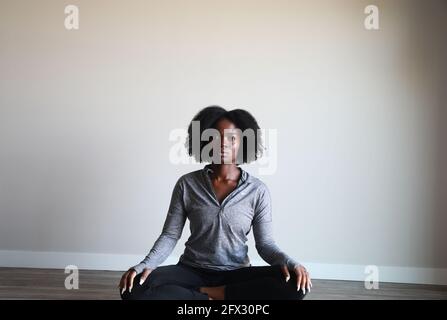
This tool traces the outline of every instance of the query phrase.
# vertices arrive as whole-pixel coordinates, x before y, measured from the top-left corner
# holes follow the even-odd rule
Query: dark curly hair
[[[192,143],[192,126],[194,121],[198,121],[200,125],[200,137],[202,137],[203,132],[208,129],[216,129],[217,122],[223,118],[230,120],[239,129],[243,132],[247,129],[251,129],[254,133],[254,151],[252,148],[248,153],[248,138],[244,134],[241,138],[242,156],[242,163],[249,163],[255,161],[261,157],[265,148],[262,143],[262,138],[260,128],[256,120],[248,111],[241,109],[236,109],[229,111],[219,106],[213,105],[204,108],[197,113],[189,124],[187,138],[185,144],[189,155],[194,157],[198,162],[202,162],[206,161],[201,157],[203,147],[209,143],[209,141],[203,141],[200,139],[200,146],[199,150],[194,150]]]

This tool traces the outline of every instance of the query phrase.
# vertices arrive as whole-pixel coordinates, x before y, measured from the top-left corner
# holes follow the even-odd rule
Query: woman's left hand
[[[306,289],[309,293],[312,286],[312,284],[311,279],[309,274],[305,267],[301,265],[297,265],[296,267],[295,265],[294,271],[296,275],[297,281],[297,290],[298,292],[301,288],[303,292],[304,295],[306,293]],[[289,268],[285,265],[283,265],[282,268],[283,273],[286,279],[286,282],[288,282],[290,278]]]

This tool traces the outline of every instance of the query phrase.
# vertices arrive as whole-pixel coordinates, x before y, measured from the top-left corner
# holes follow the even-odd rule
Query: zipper
[[[230,194],[226,196],[222,202],[220,204],[215,193],[214,188],[212,184],[211,180],[208,174],[209,173],[205,171],[206,179],[209,189],[210,189],[213,196],[214,201],[215,201],[220,209],[220,211],[218,212],[222,213],[226,203],[233,197],[235,192],[240,188],[243,183],[246,183],[246,181],[240,184],[238,183],[236,187]]]

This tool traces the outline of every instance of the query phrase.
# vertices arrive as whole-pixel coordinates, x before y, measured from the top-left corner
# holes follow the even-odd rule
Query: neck
[[[211,164],[211,168],[214,172],[214,178],[218,180],[238,180],[239,178],[240,170],[237,166],[237,165],[233,163],[234,164]]]

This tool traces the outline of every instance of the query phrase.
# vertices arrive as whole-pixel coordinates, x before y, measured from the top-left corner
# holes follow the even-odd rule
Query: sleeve
[[[186,213],[183,198],[183,185],[180,178],[175,185],[172,193],[168,211],[161,234],[155,242],[152,248],[145,258],[138,264],[132,267],[139,275],[145,268],[154,269],[164,262],[169,255],[170,255],[182,234],[186,219]]]
[[[271,196],[267,186],[263,185],[259,193],[255,207],[255,211],[253,221],[253,232],[257,251],[263,260],[272,265],[286,265],[291,269],[300,264],[285,253],[277,246],[273,238],[272,213]]]

